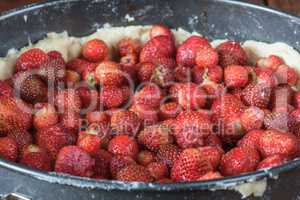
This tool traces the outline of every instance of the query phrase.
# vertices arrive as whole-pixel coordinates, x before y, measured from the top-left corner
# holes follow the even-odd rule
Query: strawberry
[[[67,129],[73,132],[75,132],[77,133],[81,127],[81,121],[80,114],[76,112],[72,111],[68,111],[68,112],[63,113],[60,118],[61,124]]]
[[[233,114],[234,115],[226,117],[226,121],[225,119],[219,119],[218,122],[217,132],[216,132],[224,144],[225,143],[231,145],[235,143],[241,138],[242,138],[245,133],[245,131],[242,126],[241,123],[240,117]]]
[[[285,63],[284,62],[280,57],[279,57],[275,55],[270,55],[270,56],[263,58],[258,59],[257,63],[255,64],[259,67],[264,68],[268,68],[274,70],[272,71],[276,71],[279,66]]]
[[[116,155],[112,157],[110,164],[110,171],[113,178],[116,178],[117,175],[120,170],[125,167],[129,165],[136,165],[136,162],[131,157],[127,156],[120,155]]]
[[[283,84],[287,83],[291,85],[296,85],[299,79],[299,75],[298,74],[294,69],[287,65],[280,65],[275,72],[275,74],[278,80],[279,84]]]
[[[142,151],[141,151],[138,153],[137,160],[140,165],[146,166],[151,163],[155,161],[156,157],[154,153],[150,151],[146,150]]]
[[[275,167],[281,165],[285,163],[289,160],[288,158],[284,156],[279,154],[275,154],[275,155],[267,157],[260,162],[257,167],[257,170],[269,168]]]
[[[264,111],[257,107],[253,106],[250,107],[244,111],[240,118],[242,127],[247,131],[248,131],[256,129],[260,129],[263,125],[264,119],[264,115],[265,117]]]
[[[266,85],[267,86],[273,88],[277,86],[279,84],[278,79],[275,75],[273,70],[272,69],[266,68],[255,68],[255,72],[253,73],[252,74],[254,81],[255,82],[258,84]]]
[[[275,129],[284,131],[288,131],[289,129],[289,117],[287,113],[277,112],[271,112],[273,113],[266,114],[264,120],[264,124],[265,128],[270,129]]]
[[[255,106],[261,108],[266,108],[268,105],[270,100],[271,94],[271,88],[264,84],[249,84],[242,92],[241,98],[244,103],[249,106]]]
[[[199,147],[198,149],[201,153],[203,157],[204,157],[210,162],[212,167],[215,169],[217,169],[221,160],[222,157],[224,153],[223,149],[216,147],[207,146],[205,147]]]
[[[152,125],[154,126],[149,126],[145,128],[140,132],[138,136],[138,143],[144,145],[147,149],[152,150],[156,150],[158,149],[160,145],[171,144],[173,143],[173,137],[172,137],[170,128],[160,125]]]
[[[45,102],[47,99],[48,89],[46,85],[38,76],[29,74],[28,72],[20,72],[15,75],[13,79],[14,81],[15,96],[19,97],[26,102],[30,103]]]
[[[18,157],[18,148],[17,144],[15,140],[9,137],[1,137],[0,140],[0,158],[7,160],[14,161],[16,161]]]
[[[70,60],[67,64],[66,62],[66,67],[68,70],[72,70],[77,72],[77,73],[81,74],[87,69],[94,69],[98,66],[97,65],[96,63],[89,62],[85,60],[78,58],[74,58],[76,59]]]
[[[179,103],[174,102],[171,102],[163,104],[160,106],[159,116],[161,120],[171,119],[176,118],[176,117],[181,111],[181,109],[179,105],[177,104]]]
[[[232,88],[242,88],[247,85],[249,79],[248,77],[248,73],[247,69],[242,66],[238,65],[230,65],[226,67],[224,71],[224,78],[226,86]]]
[[[223,79],[223,68],[218,65],[214,65],[214,66],[209,67],[207,71],[207,74],[210,81],[212,81],[216,83],[221,83]]]
[[[239,175],[240,174],[254,171],[256,168],[260,160],[260,157],[258,151],[253,148],[241,147],[235,147],[225,154],[224,155],[221,160],[220,166],[220,170],[222,174],[222,175],[227,176]]]
[[[95,77],[96,79],[101,85],[106,86],[118,86],[122,85],[124,79],[124,75],[120,68],[120,66],[118,63],[111,61],[103,61],[96,67],[95,72]]]
[[[30,167],[36,169],[44,171],[50,171],[52,170],[52,166],[51,159],[47,153],[47,151],[43,148],[33,144],[32,144],[25,147],[20,162],[21,163]]]
[[[177,65],[174,59],[175,58],[165,57],[159,57],[157,58],[153,59],[155,60],[150,61],[157,66],[161,66],[169,69],[174,70]]]
[[[160,66],[156,67],[151,76],[150,81],[154,83],[163,88],[169,87],[174,81],[174,77],[173,70],[170,69],[163,66]]]
[[[293,103],[294,93],[295,93],[291,87],[292,86],[286,85],[281,85],[279,86],[278,86],[272,90],[271,98],[270,102],[270,106],[271,106],[273,110],[275,110],[279,109],[283,107],[288,108],[288,105]]]
[[[136,39],[133,39],[129,37],[128,37],[121,39],[117,44],[117,48],[121,57],[131,54],[139,55],[139,54],[141,50],[141,46],[142,46],[140,41]]]
[[[212,171],[213,169],[209,161],[204,157],[203,157],[201,152],[197,149],[194,148],[184,149],[183,151],[175,162],[171,170],[171,179],[176,182],[181,181],[195,181],[200,177],[208,172]]]
[[[117,111],[119,112],[114,112],[111,117],[111,125],[113,132],[114,130],[116,134],[122,134],[135,135],[139,130],[141,123],[141,121],[138,116],[134,112],[130,111]]]
[[[79,113],[81,109],[82,105],[82,103],[80,97],[74,89],[66,89],[64,90],[59,90],[56,95],[55,98],[55,104],[57,108],[59,113],[71,112],[75,112]]]
[[[136,81],[137,79],[137,73],[139,69],[138,65],[137,67],[138,60],[138,56],[135,54],[129,54],[120,58],[120,67],[123,72],[126,73],[125,76],[128,82],[129,81]]]
[[[209,172],[205,174],[197,179],[197,181],[204,181],[218,179],[223,178],[223,176],[218,172]]]
[[[294,133],[298,133],[297,132],[300,128],[300,109],[296,109],[294,110],[289,114],[288,123],[289,130]]]
[[[8,81],[0,81],[0,96],[14,97],[13,96],[13,89],[11,85],[10,85]]]
[[[85,85],[84,85],[80,87],[77,87],[76,92],[77,94],[80,98],[82,105],[82,109],[84,109],[84,112],[87,112],[96,110],[98,106],[99,100],[99,95],[97,90],[93,88],[91,88]]]
[[[217,65],[219,61],[218,52],[213,48],[208,46],[204,46],[204,47],[198,49],[196,53],[195,61],[198,66],[200,67],[207,68]]]
[[[294,95],[294,99],[292,100],[294,100],[294,104],[296,108],[300,108],[300,92],[298,92]]]
[[[140,56],[140,61],[143,62],[151,62],[157,58],[162,57],[172,57],[174,54],[176,49],[175,46],[174,42],[171,38],[167,36],[161,35],[162,36],[157,36],[149,40],[144,46],[141,51]]]
[[[68,87],[73,87],[80,82],[81,78],[80,74],[75,71],[71,70],[66,70],[65,79],[65,83],[66,83]]]
[[[50,57],[50,58],[55,59],[63,58],[62,54],[58,51],[54,50],[50,51],[46,54]]]
[[[64,147],[65,146],[72,145],[76,143],[76,135],[68,130],[62,126],[58,124],[51,127],[48,127],[44,129],[38,131],[35,138],[37,142],[38,146],[45,148],[50,155],[54,161],[60,149]]]
[[[139,151],[139,148],[137,142],[132,138],[127,135],[119,135],[117,136],[116,136],[109,142],[108,149],[109,152],[115,155],[118,155],[129,156],[135,159]]]
[[[105,42],[99,39],[92,39],[94,40],[90,40],[84,43],[82,49],[82,53],[83,57],[89,61],[94,62],[100,62],[107,59],[109,55],[109,49]]]
[[[167,166],[167,165],[164,164],[160,162],[153,162],[147,165],[147,169],[150,173],[150,174],[155,180],[159,180],[163,178],[167,178],[169,174],[169,170]]]
[[[16,62],[16,70],[17,72],[30,70],[34,69],[38,69],[42,63],[49,59],[48,55],[42,50],[37,48],[33,48],[26,51],[19,56]]]
[[[62,173],[66,173],[72,175],[84,177],[89,177],[93,176],[95,163],[95,160],[88,155],[85,151],[76,146],[68,146],[64,147],[60,150],[55,163],[55,172]]]
[[[189,67],[193,67],[196,63],[196,56],[198,49],[206,47],[210,47],[210,44],[208,40],[200,36],[191,36],[180,45],[177,50],[176,60],[177,64],[182,66]]]
[[[121,88],[116,86],[106,86],[102,88],[101,87],[100,98],[100,104],[101,104],[106,108],[110,109],[111,108],[117,108],[123,104],[124,103],[124,99],[123,92]]]
[[[177,159],[180,153],[180,151],[176,145],[170,144],[165,144],[167,145],[162,145],[158,148],[157,155],[157,159],[158,161],[163,163],[167,165],[168,167],[172,168],[172,167],[174,163]]]
[[[92,111],[94,112],[89,112],[86,114],[86,118],[88,122],[88,124],[99,123],[103,123],[108,124],[110,122],[110,118],[105,112],[97,111]]]
[[[203,82],[205,78],[205,69],[202,67],[196,65],[196,67],[195,65],[192,69],[192,81],[197,84],[199,84],[203,83]],[[190,78],[190,74],[188,74],[188,78]]]
[[[138,64],[138,68],[139,68],[137,76],[138,76],[138,79],[140,82],[141,83],[145,82],[150,81],[152,75],[157,66],[154,64],[150,62],[143,62],[145,63],[140,63]]]
[[[59,84],[63,84],[65,79],[66,73],[66,65],[65,61],[61,58],[57,58],[59,59],[49,59],[42,64],[38,71],[38,73],[45,82],[47,82],[49,87],[57,86]]]
[[[225,67],[231,65],[245,65],[247,61],[247,57],[245,52],[239,43],[232,41],[227,41],[223,43],[222,43],[216,48],[219,54],[219,62],[222,67]]]
[[[173,39],[174,37],[172,32],[167,26],[160,24],[156,24],[155,26],[154,24],[150,30],[149,34],[151,39],[158,36],[167,36]]]
[[[243,137],[243,138],[238,141],[237,146],[239,147],[243,147],[254,148],[258,149],[258,143],[260,138],[264,131],[260,129],[258,130],[254,130],[250,131],[246,134]]]
[[[32,135],[27,131],[23,130],[13,130],[15,131],[9,132],[7,136],[12,139],[17,143],[17,146],[19,154],[20,155],[22,154],[24,147],[32,143],[33,141]]]
[[[261,136],[258,143],[258,147],[261,154],[264,158],[277,154],[281,154],[282,155],[293,158],[295,155],[299,150],[299,142],[295,135],[291,134],[292,133],[283,132],[273,129],[269,129],[265,131],[264,132]]]
[[[79,132],[79,136],[77,142],[77,146],[79,147],[88,153],[92,155],[93,153],[98,152],[99,148],[100,149],[102,142],[101,138],[98,134],[97,131],[91,129],[87,129],[89,130]]]
[[[95,171],[95,175],[93,176],[97,176],[101,178],[102,179],[109,179],[111,175],[110,172],[110,164],[112,157],[112,156],[108,151],[101,149],[99,149],[99,150],[93,153],[91,157],[95,159],[95,165],[94,169]]]
[[[175,81],[181,83],[186,83],[191,81],[192,79],[193,72],[192,72],[191,68],[182,66],[177,66],[179,67],[176,67],[174,71]],[[197,74],[196,76],[201,73],[202,72],[204,72],[204,69],[199,67],[196,67],[196,66],[192,69],[198,68],[202,70],[198,72],[200,73],[196,72]],[[202,74],[200,75],[199,75],[199,79],[201,79],[201,81],[199,81],[199,83],[203,81],[202,76],[204,75]],[[195,80],[194,82],[196,82]]]
[[[39,130],[44,128],[52,126],[58,123],[59,120],[58,115],[54,106],[50,104],[46,103],[38,103],[34,105],[34,107],[36,111],[33,118],[33,124],[35,128],[35,129]]]
[[[117,174],[116,179],[120,181],[129,182],[146,182],[144,183],[152,182],[153,180],[149,171],[144,167],[139,165],[133,164],[135,165],[129,165],[120,170]]]
[[[141,104],[147,106],[151,108],[155,108],[159,107],[161,102],[163,98],[163,95],[161,89],[156,85],[151,83],[146,85],[139,91],[134,95],[134,103],[137,104]]]
[[[203,145],[203,139],[212,133],[212,125],[210,120],[203,116],[200,112],[194,111],[192,112],[183,112],[178,115],[176,119],[176,126],[175,133],[174,133],[177,143],[181,148],[198,147]]]
[[[146,105],[140,104],[134,104],[129,110],[135,113],[142,121],[142,127],[150,126],[156,124],[158,121],[159,120],[157,111],[153,108],[150,107]]]
[[[97,84],[97,82],[95,74],[95,70],[98,65],[96,64],[88,64],[83,70],[81,73],[81,75],[82,79],[86,82],[89,87],[95,87]]]
[[[221,139],[215,134],[211,134],[207,136],[204,141],[204,146],[208,146],[221,148],[222,150],[222,145],[223,147]]]

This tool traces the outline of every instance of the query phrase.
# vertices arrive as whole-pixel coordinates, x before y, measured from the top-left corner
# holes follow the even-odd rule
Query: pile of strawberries
[[[245,52],[238,42],[227,41],[214,48],[206,38],[199,36],[191,36],[176,48],[174,38],[170,29],[162,25],[154,25],[150,31],[150,40],[143,45],[138,39],[124,38],[111,50],[100,38],[87,41],[82,47],[81,56],[66,63],[59,51],[52,51],[47,53],[40,49],[34,48],[22,53],[16,61],[16,71],[11,79],[0,82],[0,157],[8,160],[15,161],[36,169],[99,179],[164,183],[218,179],[224,176],[231,176],[280,165],[288,161],[300,156],[300,92],[296,91],[299,75],[279,57],[274,55],[259,59],[255,66],[250,65]]]

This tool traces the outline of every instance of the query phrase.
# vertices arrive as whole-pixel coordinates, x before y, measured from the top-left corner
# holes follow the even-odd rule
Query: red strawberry
[[[155,124],[157,123],[159,119],[158,120],[158,115],[156,110],[148,106],[141,104],[134,104],[129,110],[135,113],[142,121],[142,127],[150,126]]]
[[[110,122],[110,118],[105,112],[97,111],[92,111],[94,112],[89,112],[86,114],[86,118],[88,122],[88,124],[99,123],[103,123],[108,124]]]
[[[218,52],[213,48],[208,46],[204,46],[206,47],[199,48],[196,53],[196,57],[195,60],[196,64],[200,67],[207,68],[217,65],[219,61]]]
[[[173,40],[170,37],[161,35],[162,36],[158,36],[151,39],[145,44],[141,51],[140,56],[140,61],[143,62],[151,62],[157,58],[162,57],[171,57],[174,55],[176,48],[175,50],[175,45]]]
[[[0,95],[2,96],[13,97],[13,89],[11,85],[10,85],[8,81],[0,81]]]
[[[220,65],[217,65],[209,67],[207,73],[209,80],[210,80],[216,83],[221,83],[223,79],[223,71],[222,67],[218,66]]]
[[[80,74],[75,71],[71,70],[66,70],[65,80],[65,84],[66,83],[68,87],[73,87],[80,82],[81,78]]]
[[[217,169],[221,160],[222,157],[224,153],[223,149],[216,147],[207,146],[205,147],[201,147],[197,149],[201,152],[201,153],[203,157],[205,157],[209,162],[210,160],[211,166],[215,169]]]
[[[17,72],[30,70],[34,69],[38,69],[42,63],[49,59],[48,55],[42,50],[37,48],[32,48],[34,49],[30,49],[23,53],[19,56],[16,62],[16,70]]]
[[[97,82],[95,74],[95,70],[98,65],[96,64],[88,64],[83,70],[81,74],[82,79],[86,82],[88,86],[93,87],[95,87],[97,84]]]
[[[118,181],[131,182],[146,182],[144,183],[152,182],[152,180],[153,180],[149,171],[144,167],[139,165],[133,164],[135,165],[129,165],[120,170],[117,174],[116,178]]]
[[[221,44],[216,48],[219,54],[219,61],[221,66],[224,67],[231,65],[245,65],[247,61],[247,57],[245,52],[239,43],[232,41],[228,41]]]
[[[135,54],[129,54],[120,58],[120,62],[121,68],[120,66],[121,70],[125,73],[125,76],[128,82],[131,81],[136,81],[137,79],[137,73],[139,69],[139,66],[137,66],[138,60],[138,56]]]
[[[156,67],[151,76],[150,81],[154,83],[163,88],[168,87],[174,82],[174,77],[173,70],[170,69],[166,67],[162,66],[157,66],[159,67]]]
[[[264,124],[265,128],[270,129],[275,129],[284,131],[288,131],[289,129],[289,117],[287,113],[277,112],[271,112],[273,113],[266,114],[264,120]]]
[[[205,47],[210,47],[210,44],[208,40],[200,36],[191,36],[180,45],[177,50],[176,60],[178,65],[184,66],[187,67],[193,67],[196,63],[196,56],[198,49]]]
[[[264,119],[265,114],[264,111],[257,107],[253,106],[250,107],[244,111],[245,112],[241,115],[241,119],[240,117],[242,127],[247,131],[248,131],[256,129],[260,129],[263,125]]]
[[[278,79],[275,75],[273,70],[272,72],[272,69],[266,68],[255,68],[255,74],[253,78],[256,83],[259,84],[265,85],[272,88],[276,87],[279,83],[278,84]]]
[[[36,110],[35,115],[34,113],[33,124],[34,126],[37,130],[52,126],[58,123],[59,120],[58,115],[54,106],[50,104],[46,103],[37,103],[39,104],[35,104],[34,107]]]
[[[36,169],[44,171],[50,171],[52,170],[52,166],[51,159],[48,154],[46,150],[43,148],[33,144],[31,144],[24,148],[24,151],[22,155],[20,163],[21,163],[30,167]]]
[[[218,172],[209,172],[204,175],[200,177],[199,177],[197,181],[204,181],[218,179],[223,178],[223,176]]]
[[[153,152],[146,150],[142,151],[140,151],[137,157],[137,160],[140,165],[146,166],[150,163],[154,162],[156,158],[155,154]]]
[[[150,30],[150,38],[153,38],[159,36],[167,36],[173,39],[173,37],[174,37],[172,32],[169,28],[164,25],[160,24],[156,24],[155,26],[154,24]]]
[[[291,85],[296,85],[299,79],[299,76],[295,70],[287,65],[280,65],[276,71],[275,70],[275,74],[277,78],[279,83],[283,83],[283,84],[287,83]]]
[[[270,156],[266,158],[259,163],[257,167],[257,170],[262,169],[270,168],[275,167],[281,165],[285,163],[289,160],[288,158],[282,155],[278,154],[275,155],[271,156]]]
[[[68,146],[64,147],[60,150],[55,163],[55,172],[61,173],[65,173],[77,176],[85,177],[89,177],[93,176],[95,163],[95,160],[88,155],[85,151],[76,146]]]
[[[256,66],[257,65],[259,67],[273,69],[271,70],[276,71],[279,66],[285,63],[284,62],[280,57],[279,57],[275,55],[271,55],[265,58],[262,58],[258,59]]]
[[[82,149],[88,153],[92,155],[93,153],[98,152],[99,148],[100,149],[102,142],[101,138],[95,130],[88,129],[87,131],[81,131],[79,134],[79,136],[77,142],[77,146],[78,146]]]
[[[269,129],[264,132],[261,136],[258,143],[258,146],[262,156],[265,158],[276,154],[280,154],[288,157],[292,157],[292,159],[299,150],[299,146],[300,148],[299,142],[295,135],[291,134],[292,133],[282,132],[277,130],[271,129]]]
[[[96,110],[98,106],[99,96],[98,91],[95,89],[84,85],[80,87],[77,87],[76,92],[80,98],[82,105],[82,109],[84,109],[84,112],[87,112]]]
[[[241,88],[247,85],[249,79],[248,78],[248,71],[245,67],[238,65],[230,65],[226,67],[224,71],[224,78],[226,86],[232,88]]]
[[[139,40],[130,38],[131,37],[127,37],[120,40],[117,45],[117,48],[121,57],[131,54],[139,55],[139,54],[141,50],[141,42]]]
[[[175,69],[175,68],[177,65],[174,59],[169,57],[159,57],[157,58],[153,59],[155,60],[150,61],[157,66],[161,66],[172,70]]]
[[[215,134],[211,134],[207,136],[204,141],[204,146],[208,146],[221,148],[222,150],[222,145],[223,147],[221,139],[216,135]]]
[[[197,84],[199,84],[203,83],[203,82],[205,78],[205,69],[199,66],[194,66],[192,69],[192,81]],[[189,79],[191,77],[189,73],[188,76]]]
[[[167,166],[167,165],[164,164],[160,162],[153,162],[147,165],[147,169],[150,173],[150,174],[155,180],[159,180],[163,178],[167,178],[169,174],[169,170]]]
[[[63,58],[62,54],[58,51],[54,50],[50,51],[46,54],[51,58],[56,59]]]
[[[163,98],[163,95],[161,90],[157,85],[153,84],[147,84],[139,91],[134,95],[134,103],[137,104],[141,104],[147,106],[151,108],[157,108],[160,104]]]
[[[228,152],[223,156],[220,164],[220,168],[222,175],[227,176],[239,175],[240,174],[250,172],[255,170],[260,160],[260,157],[258,151],[253,148],[241,147],[235,147]]]
[[[175,162],[171,170],[171,176],[172,180],[177,182],[180,181],[194,181],[196,180],[203,175],[213,170],[213,168],[208,160],[204,157],[203,157],[201,152],[197,149],[194,148],[184,149],[183,151]]]
[[[199,78],[201,81],[199,79],[199,84],[201,82],[203,81],[202,75],[203,77],[204,69],[202,68],[194,66],[193,70],[192,72],[191,68],[182,66],[179,66],[175,68],[174,73],[175,78],[176,82],[182,83],[186,83],[191,81],[192,79],[193,72],[195,68],[199,68],[198,72],[194,72],[197,73],[196,75],[197,77],[194,79],[198,78],[197,74],[203,73],[200,75],[199,74]],[[196,82],[195,80],[194,82]]]
[[[147,127],[139,133],[138,138],[138,142],[143,145],[150,150],[156,150],[158,149],[160,145],[170,144],[173,143],[173,137],[172,137],[170,128],[160,125],[155,125],[153,126],[149,126]]]
[[[270,100],[271,94],[271,88],[268,86],[264,84],[249,84],[242,92],[242,93],[241,97],[244,103],[249,106],[256,106],[260,108],[266,108],[268,105]]]
[[[7,160],[14,161],[16,161],[18,157],[18,148],[17,144],[15,140],[9,137],[1,137],[0,140],[0,158]]]
[[[162,145],[158,148],[157,155],[157,160],[165,164],[171,168],[172,167],[174,163],[177,159],[180,153],[180,152],[179,148],[175,145],[171,144],[165,144],[167,145]]]
[[[251,131],[246,134],[245,135],[242,139],[238,141],[237,146],[242,147],[254,148],[258,149],[258,143],[260,138],[263,133],[263,130],[253,130]]]
[[[92,156],[95,160],[95,165],[94,169],[95,171],[95,175],[93,175],[99,177],[102,179],[109,179],[111,175],[110,172],[110,164],[112,157],[112,156],[108,151],[101,149],[99,149],[99,150],[93,153]]]
[[[60,149],[64,147],[65,146],[72,145],[76,143],[76,135],[64,128],[63,126],[59,125],[54,125],[56,126],[49,127],[38,131],[36,135],[36,140],[38,145],[46,149],[53,159],[55,159]]]
[[[109,54],[109,50],[107,46],[104,41],[98,39],[94,39],[89,41],[83,44],[82,51],[82,53],[85,59],[92,62],[100,62],[108,58]]]
[[[33,141],[32,135],[27,131],[23,130],[17,130],[10,132],[7,136],[15,141],[17,144],[19,155],[21,155],[23,151],[24,147],[32,143]]]
[[[93,69],[91,68],[95,69],[97,66],[97,64],[96,63],[92,63],[85,60],[78,58],[76,58],[72,60],[67,63],[66,66],[67,69],[70,70],[76,71],[77,73],[81,74],[87,69]]]
[[[110,171],[113,178],[116,178],[117,175],[120,170],[125,167],[129,165],[134,165],[137,163],[131,157],[127,156],[120,155],[116,155],[112,157],[110,164]]]
[[[63,84],[65,79],[66,73],[66,65],[65,61],[61,58],[57,58],[59,59],[49,59],[43,63],[39,69],[38,73],[45,82],[47,82],[49,87],[57,86],[59,84]]]
[[[103,87],[100,93],[100,104],[101,104],[106,108],[110,109],[111,108],[117,108],[120,106],[124,103],[124,98],[122,89],[120,87],[112,86],[106,86],[104,87]]]
[[[140,82],[140,83],[150,81],[152,75],[157,66],[154,64],[150,62],[146,62],[142,63],[139,63],[138,65],[138,69],[139,67],[138,73],[137,75]]]
[[[300,108],[300,92],[297,92],[294,97],[294,104],[296,108]]]
[[[292,111],[289,115],[288,122],[289,130],[294,133],[298,133],[296,132],[300,130],[300,109],[296,109]]]
[[[130,111],[117,111],[119,112],[114,112],[111,117],[111,125],[113,132],[114,130],[116,134],[125,134],[132,135],[134,136],[139,130],[141,124],[141,120],[139,118],[134,112]]]
[[[81,121],[80,114],[76,112],[70,111],[63,113],[60,118],[61,123],[64,127],[73,132],[75,132],[77,133],[81,127]]]
[[[272,107],[273,111],[276,110],[283,108],[288,108],[288,105],[293,103],[294,93],[295,93],[291,86],[287,85],[280,85],[273,89],[270,102],[271,105],[270,106]]]
[[[104,86],[120,86],[122,83],[124,79],[124,75],[120,68],[120,66],[118,63],[111,61],[103,61],[96,67],[95,72],[95,77],[100,84]]]
[[[115,155],[118,155],[129,156],[135,159],[139,151],[139,148],[137,142],[132,138],[127,135],[119,135],[117,136],[116,136],[109,142],[108,149],[109,152]]]
[[[59,113],[71,112],[75,112],[79,113],[81,109],[82,105],[82,103],[80,97],[74,89],[67,89],[65,90],[61,90],[57,92],[55,99],[55,104],[57,108]]]
[[[174,102],[170,102],[168,103],[162,104],[160,107],[159,115],[160,119],[162,119],[163,120],[176,118],[176,117],[181,111],[181,109],[179,105],[177,104],[179,103]]]

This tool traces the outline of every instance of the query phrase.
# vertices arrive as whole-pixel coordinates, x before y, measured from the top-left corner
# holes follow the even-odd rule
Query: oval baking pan
[[[157,23],[163,23],[173,28],[181,27],[189,31],[196,30],[211,39],[221,39],[227,38],[241,41],[252,40],[271,42],[282,41],[300,51],[300,18],[270,9],[236,1],[206,0],[166,0],[162,1],[146,0],[62,0],[59,1],[49,1],[9,11],[0,15],[0,56],[5,56],[7,51],[11,48],[20,48],[28,44],[28,41],[34,42],[42,38],[49,32],[61,32],[67,30],[71,36],[84,36],[94,32],[106,23],[116,26],[137,25],[147,25]],[[295,160],[267,171],[260,171],[233,177],[225,178],[215,181],[168,184],[164,185],[154,184],[123,183],[116,181],[100,181],[84,178],[58,175],[54,173],[47,173],[36,171],[8,161],[0,160],[0,196],[4,197],[12,193],[17,193],[22,196],[13,195],[9,197],[16,199],[24,199],[59,200],[106,199],[113,200],[117,199],[128,200],[141,199],[145,200],[156,199],[188,200],[197,199],[228,199],[232,200],[241,198],[241,194],[230,189],[237,184],[267,179],[267,187],[263,197],[250,197],[250,199],[296,199],[300,193],[300,160]],[[129,22],[125,15],[134,17],[134,21]]]

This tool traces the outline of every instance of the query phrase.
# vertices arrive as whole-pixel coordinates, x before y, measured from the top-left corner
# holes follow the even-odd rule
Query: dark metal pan
[[[144,0],[62,0],[58,1],[49,1],[9,11],[0,15],[0,56],[4,56],[10,47],[19,48],[27,44],[29,38],[34,42],[44,37],[46,33],[54,31],[59,32],[66,30],[73,36],[83,36],[93,32],[107,22],[115,26],[154,24],[160,22],[175,28],[180,27],[190,31],[195,30],[212,39],[228,38],[243,41],[250,39],[254,40],[270,42],[282,41],[300,50],[299,34],[300,30],[300,19],[294,16],[266,8],[235,1],[207,0],[168,0],[164,1]],[[1,160],[0,165],[0,193],[2,197],[11,193],[17,193],[35,199],[51,200],[70,199],[120,199],[124,200],[143,199],[227,199],[240,199],[242,195],[231,190],[223,190],[236,184],[268,178],[268,187],[262,199],[296,199],[300,192],[300,169],[300,160],[296,160],[268,171],[261,171],[223,179],[216,181],[211,181],[188,183],[166,184],[168,185],[152,184],[123,183],[115,181],[98,181],[85,178],[58,175],[53,173],[46,173],[32,170],[17,164]],[[134,17],[135,21],[129,23],[125,18],[126,13]],[[28,20],[23,20],[25,15]],[[212,191],[220,188],[224,189]]]

